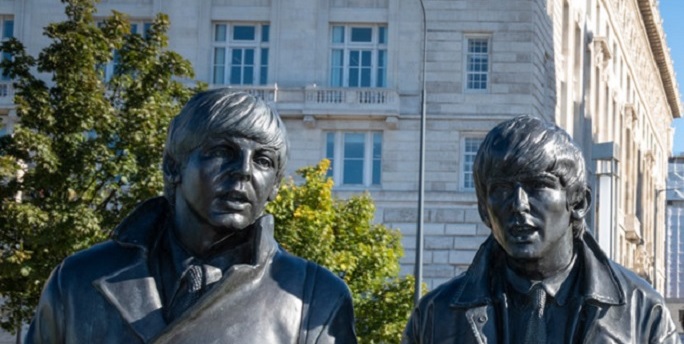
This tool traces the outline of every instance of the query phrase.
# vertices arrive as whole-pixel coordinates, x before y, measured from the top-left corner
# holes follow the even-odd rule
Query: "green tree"
[[[43,285],[51,270],[65,257],[104,239],[110,230],[141,200],[160,194],[163,185],[160,164],[168,122],[196,90],[185,85],[179,80],[194,78],[191,64],[176,53],[167,50],[168,17],[160,13],[145,36],[130,34],[130,24],[123,14],[115,12],[98,26],[93,17],[95,9],[93,0],[65,0],[67,20],[46,26],[44,34],[53,42],[35,58],[27,54],[21,43],[14,39],[4,43],[0,49],[13,57],[1,63],[2,68],[14,81],[16,110],[21,122],[15,128],[13,135],[0,138],[0,283],[0,291],[5,301],[0,317],[0,327],[15,332],[21,323],[29,320],[36,305]],[[115,50],[118,55],[114,77],[105,81],[102,67],[113,60]]]
[[[296,185],[292,179],[284,182],[276,199],[267,206],[267,211],[275,216],[275,237],[287,251],[325,266],[344,279],[352,291],[355,310],[357,334],[361,343],[399,343],[404,326],[413,307],[413,276],[399,277],[399,259],[403,253],[400,241],[400,233],[379,224],[373,224],[375,209],[373,201],[367,193],[344,200],[335,198],[332,193],[333,181],[325,175],[329,165],[329,160],[324,160],[316,166],[302,168],[296,172],[304,178],[302,185]]]

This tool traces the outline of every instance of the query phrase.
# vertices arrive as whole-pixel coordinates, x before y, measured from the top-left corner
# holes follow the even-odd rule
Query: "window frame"
[[[332,178],[336,187],[349,189],[360,188],[382,188],[382,152],[384,143],[383,136],[383,131],[379,130],[327,130],[323,132],[323,157],[331,161],[331,165],[327,175]],[[363,134],[364,140],[364,149],[362,179],[362,183],[344,183],[344,164],[346,160],[345,151],[346,134]],[[379,155],[377,158],[374,154],[374,141],[376,137],[380,139]],[[329,149],[328,144],[330,135],[333,135],[333,142],[332,157],[328,154]],[[376,179],[374,171],[379,174]]]
[[[386,88],[388,83],[388,75],[389,51],[388,46],[389,32],[387,23],[362,24],[338,23],[330,23],[328,41],[330,45],[328,63],[328,83],[329,87],[350,88]],[[371,29],[371,38],[370,42],[358,41],[352,41],[353,29]],[[369,71],[369,84],[365,87],[363,80],[362,72],[364,68],[363,61],[365,52],[370,52],[370,65],[366,67]],[[358,67],[352,66],[352,52],[360,53]],[[358,84],[352,86],[352,69],[358,69]],[[336,28],[343,28],[342,42],[335,42],[336,34]],[[336,65],[336,59],[335,54],[338,50],[342,52],[341,65]],[[337,71],[341,71],[341,75],[336,76]]]
[[[237,86],[263,86],[268,84],[269,78],[269,62],[271,53],[270,44],[271,26],[269,22],[212,21],[211,46],[210,79],[212,85]],[[236,27],[254,27],[254,40],[235,39],[233,35]],[[233,52],[238,50],[242,50],[240,67],[234,66],[232,60]],[[253,50],[253,63],[250,65],[244,63],[246,50]],[[217,40],[217,30],[219,26],[225,26],[225,40]],[[240,68],[240,83],[235,83],[232,82],[234,68]],[[251,83],[245,83],[245,68],[252,68]],[[223,64],[217,64],[217,53],[218,49],[223,49]],[[221,82],[216,82],[220,79],[216,77],[221,74],[216,68],[223,68]]]
[[[467,135],[463,135],[460,141],[460,169],[459,174],[460,178],[460,182],[459,184],[461,191],[471,192],[475,192],[475,187],[472,169],[473,169],[474,162],[477,152],[477,150],[470,152],[466,151],[467,147],[467,140],[479,140],[478,150],[482,143],[485,137],[485,133],[468,133]],[[472,156],[472,161],[470,162],[467,161],[467,156]],[[472,187],[467,185],[467,181],[472,181]],[[470,165],[470,170],[468,171],[466,170],[468,165]]]
[[[491,78],[492,56],[492,40],[490,34],[468,34],[464,36],[463,57],[463,90],[467,93],[489,93],[491,88]],[[478,54],[487,58],[486,65],[487,70],[485,72],[479,71],[469,71],[469,63],[471,54]],[[486,75],[485,88],[471,88],[469,83],[470,75]],[[487,45],[487,53],[470,53],[470,43],[475,40],[480,41],[485,41]]]

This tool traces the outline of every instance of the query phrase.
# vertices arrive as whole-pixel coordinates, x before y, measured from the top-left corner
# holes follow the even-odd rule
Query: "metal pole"
[[[419,165],[418,202],[417,230],[416,233],[416,253],[414,271],[415,280],[414,297],[414,303],[417,307],[422,293],[422,284],[423,244],[424,240],[423,229],[424,207],[425,161],[425,143],[426,121],[426,74],[427,40],[427,33],[426,12],[423,0],[420,1],[423,19],[423,49],[421,111],[420,128],[420,142]]]

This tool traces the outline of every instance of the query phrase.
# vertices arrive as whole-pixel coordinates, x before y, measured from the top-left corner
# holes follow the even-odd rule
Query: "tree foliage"
[[[344,200],[335,198],[332,193],[333,181],[325,176],[329,166],[329,160],[324,160],[316,166],[302,168],[296,172],[304,178],[303,184],[297,186],[291,179],[283,184],[276,199],[268,205],[267,211],[275,216],[275,238],[287,251],[325,266],[344,279],[352,291],[355,310],[357,334],[361,343],[399,343],[404,326],[413,307],[413,277],[399,278],[399,259],[403,253],[400,241],[400,233],[373,222],[375,210],[374,203],[367,193]]]
[[[14,332],[20,323],[29,320],[36,305],[43,285],[51,270],[65,257],[106,238],[108,232],[140,201],[159,194],[163,184],[160,165],[168,123],[195,91],[178,80],[193,78],[191,64],[179,55],[166,49],[169,21],[167,16],[159,14],[145,37],[130,33],[130,24],[123,14],[115,12],[97,26],[95,22],[93,0],[65,0],[67,20],[46,26],[44,34],[53,42],[35,58],[28,54],[16,38],[4,43],[0,49],[14,58],[2,62],[2,69],[14,80],[16,110],[21,122],[15,128],[13,135],[0,138],[0,290],[5,302],[0,317],[0,326]],[[105,81],[102,67],[112,61],[115,50],[119,56],[113,78]]]

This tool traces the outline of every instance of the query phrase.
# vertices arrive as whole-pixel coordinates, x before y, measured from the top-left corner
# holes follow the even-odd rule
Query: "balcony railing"
[[[227,86],[227,88],[242,91],[254,96],[262,99],[266,101],[277,102],[277,94],[278,88],[277,84],[270,86],[252,86],[248,85],[240,86]]]
[[[306,102],[320,104],[337,104],[341,103],[352,104],[374,104],[383,105],[395,102],[396,92],[387,89],[347,88],[322,88],[314,86],[306,88]]]
[[[332,115],[397,116],[399,112],[399,96],[395,90],[378,88],[335,88],[312,86],[302,88],[281,88],[277,84],[264,86],[236,85],[227,86],[228,88],[246,92],[267,101],[274,102],[281,113],[301,113],[307,115]],[[220,87],[218,84],[212,87]]]

